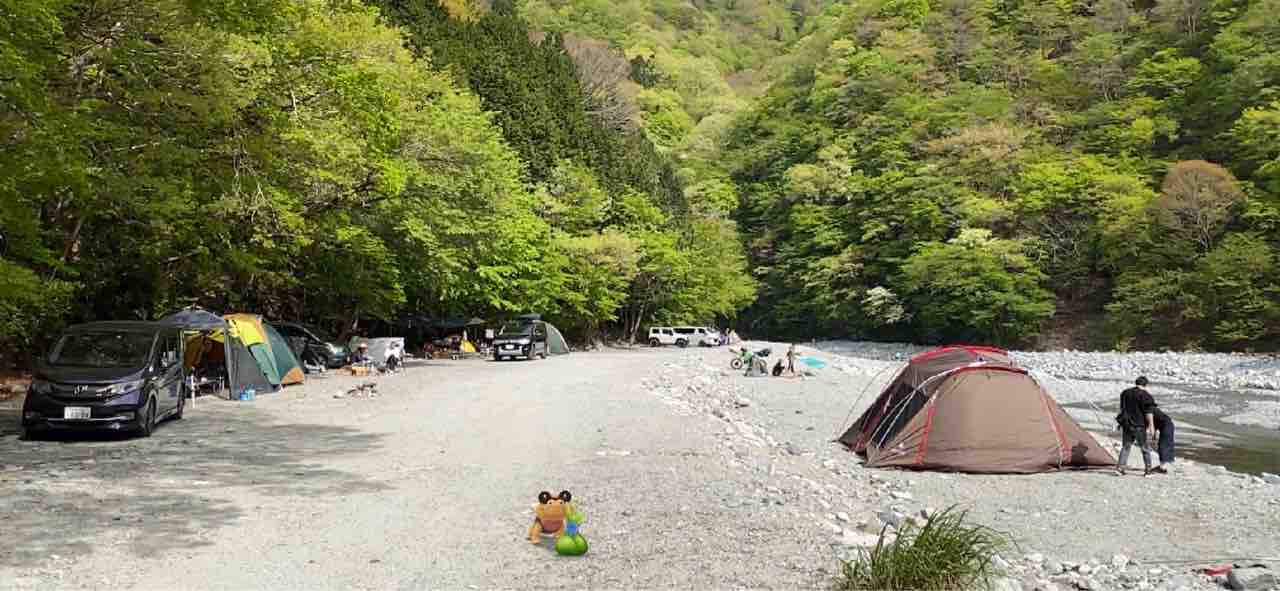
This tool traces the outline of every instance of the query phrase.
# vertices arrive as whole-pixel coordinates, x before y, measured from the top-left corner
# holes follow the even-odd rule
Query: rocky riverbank
[[[1154,384],[1226,390],[1249,390],[1272,393],[1280,397],[1280,354],[1241,354],[1162,352],[1089,352],[1066,350],[1043,352],[1012,351],[1013,355],[1022,366],[1062,379],[1118,381],[1129,381],[1138,375],[1146,375]],[[820,341],[812,344],[819,350],[850,357],[895,361],[903,360],[930,347],[903,344],[844,341]]]
[[[759,490],[747,491],[748,496],[779,500],[797,521],[807,521],[815,535],[826,536],[833,561],[848,558],[874,542],[883,527],[890,533],[908,522],[921,521],[932,511],[953,505],[968,512],[973,520],[1010,534],[1018,549],[1000,560],[1007,574],[1000,589],[1212,589],[1226,581],[1198,573],[1197,569],[1241,558],[1275,555],[1280,534],[1280,478],[1233,474],[1221,467],[1182,461],[1176,476],[1118,477],[1108,472],[1075,472],[1037,475],[974,475],[865,469],[856,456],[831,441],[867,406],[896,369],[895,355],[911,353],[906,347],[863,358],[832,354],[825,352],[802,347],[801,351],[827,360],[827,367],[799,379],[749,378],[727,368],[729,356],[721,350],[691,352],[662,366],[644,385],[651,393],[683,415],[702,415],[718,426],[718,451],[725,464],[745,473]],[[783,351],[784,344],[747,343]],[[1116,443],[1105,436],[1099,439],[1110,447]]]
[[[1280,355],[1266,355],[1145,352],[1130,353],[1065,351],[1035,352],[1012,351],[1015,361],[1030,370],[1062,403],[1113,403],[1119,391],[1139,375],[1147,376],[1152,385],[1148,388],[1166,409],[1215,417],[1223,422],[1280,430]],[[929,347],[901,344],[842,341],[822,341],[812,344],[817,350],[846,358],[895,362],[899,363]]]

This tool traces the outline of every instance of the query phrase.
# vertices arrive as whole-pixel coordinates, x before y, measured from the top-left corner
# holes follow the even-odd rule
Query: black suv
[[[184,410],[186,386],[182,332],[179,326],[152,322],[99,322],[72,326],[64,331],[45,356],[37,361],[32,382],[23,405],[22,424],[24,436],[30,437],[52,430],[99,429],[135,432],[143,436],[150,436],[158,422],[166,418],[181,419]]]
[[[303,364],[305,370],[307,365],[320,365],[330,369],[340,368],[347,364],[349,353],[346,348],[333,342],[315,328],[295,323],[274,323],[270,323],[286,339],[294,353]]]
[[[505,325],[493,341],[493,352],[495,361],[500,361],[507,358],[523,357],[531,360],[538,357],[545,359],[548,355],[547,330],[545,323],[538,321],[527,321]]]

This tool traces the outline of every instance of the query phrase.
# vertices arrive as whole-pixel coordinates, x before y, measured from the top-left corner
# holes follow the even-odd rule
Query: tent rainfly
[[[1113,467],[1116,463],[1111,454],[1066,413],[1028,372],[1014,365],[1006,351],[987,347],[959,346],[936,349],[913,357],[860,418],[837,440],[867,458],[866,466],[988,473],[1032,473],[1063,469]]]

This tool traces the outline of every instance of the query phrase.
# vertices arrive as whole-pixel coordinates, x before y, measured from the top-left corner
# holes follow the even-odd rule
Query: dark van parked
[[[325,335],[313,327],[294,323],[272,322],[272,326],[285,337],[296,356],[304,363],[304,371],[309,371],[308,366],[323,366],[330,369],[334,369],[346,366],[348,359],[348,352],[346,348],[335,343]]]
[[[548,354],[547,331],[545,323],[536,320],[519,322],[504,326],[493,341],[493,352],[495,361],[501,361],[507,358],[523,357],[531,360],[539,357],[545,359]]]
[[[49,430],[97,429],[134,432],[145,437],[150,435],[158,422],[166,418],[181,419],[184,409],[185,383],[182,334],[180,327],[156,322],[99,322],[73,326],[64,331],[45,356],[38,360],[23,408],[22,427],[25,436],[32,437]]]

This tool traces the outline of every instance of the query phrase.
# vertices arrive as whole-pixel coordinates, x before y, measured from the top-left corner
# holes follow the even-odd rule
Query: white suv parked
[[[676,333],[676,329],[669,327],[651,327],[649,333],[649,342],[650,346],[655,347],[666,345],[675,345],[682,348],[686,347],[692,341],[689,335]]]
[[[681,326],[683,327],[674,327],[674,330],[677,335],[682,335],[688,338],[688,342],[700,346],[716,346],[720,344],[720,338],[718,333],[705,327]]]

